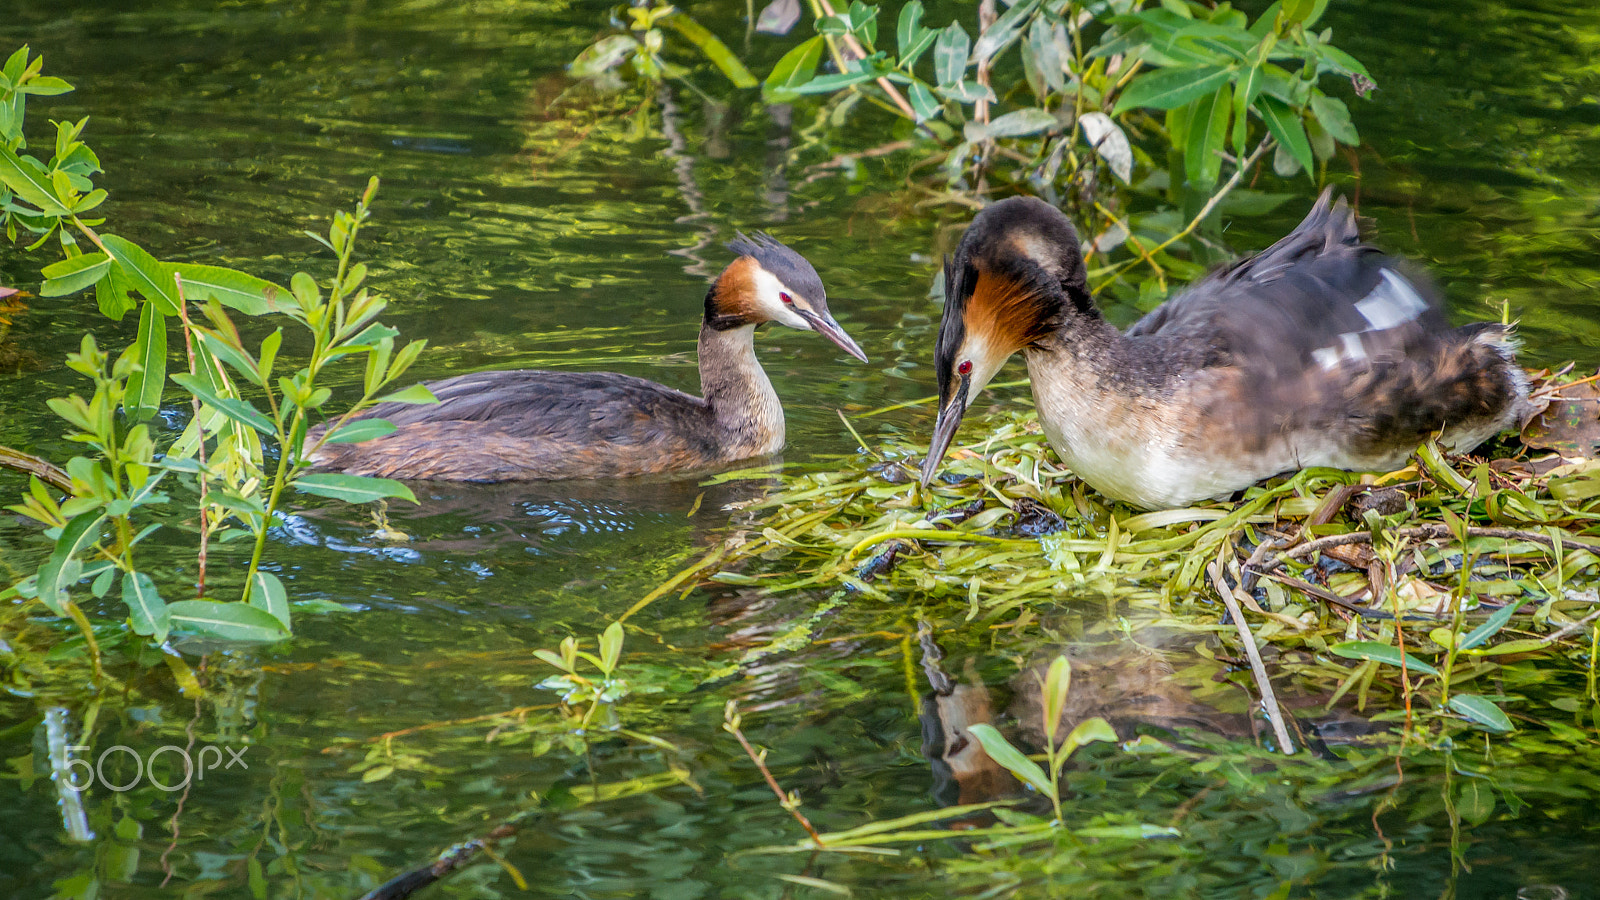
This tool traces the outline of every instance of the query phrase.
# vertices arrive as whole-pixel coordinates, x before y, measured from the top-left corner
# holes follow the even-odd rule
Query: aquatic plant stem
[[[1152,249],[1136,258],[1120,265],[1112,272],[1114,276],[1141,263],[1149,262],[1153,264],[1153,256],[1180,240],[1189,236],[1215,209],[1220,203],[1241,181],[1244,173],[1254,167],[1268,149],[1275,145],[1275,140],[1269,136],[1263,138],[1252,153],[1238,164],[1227,182],[1222,185],[1183,229]],[[1093,293],[1098,294],[1104,287],[1112,282],[1115,278],[1102,282]]]
[[[778,799],[781,806],[791,814],[810,836],[820,850],[825,845],[820,835],[809,821],[798,809],[798,798],[785,793],[764,762],[764,752],[757,752],[744,735],[740,727],[741,719],[737,711],[737,700],[729,700],[725,707],[725,719],[724,728],[736,737],[746,752],[755,764]]]
[[[917,123],[917,116],[907,100],[884,75],[876,78],[876,83],[891,99],[903,116]],[[847,33],[842,36],[847,47],[855,54],[858,60],[864,59],[869,55],[853,35]],[[823,13],[818,18],[836,14],[828,0],[813,0]],[[846,71],[847,67],[835,48],[836,62],[840,64],[840,71]]]
[[[1215,589],[1226,606],[1238,631],[1262,697],[1262,705],[1278,739],[1280,751],[1286,755],[1294,755],[1295,749],[1286,729],[1274,691],[1252,634],[1244,617],[1243,611],[1231,588],[1227,585],[1216,562],[1207,563],[1207,571]]]
[[[197,455],[202,468],[197,477],[200,495],[199,516],[200,540],[197,554],[197,579],[196,598],[203,598],[205,594],[209,536],[207,454],[203,432],[197,442]],[[173,273],[178,299],[178,308],[184,336],[186,354],[191,375],[199,375],[193,344],[192,327],[187,311],[187,303],[181,274]],[[198,433],[200,431],[201,401],[198,395],[192,395],[191,399]]]

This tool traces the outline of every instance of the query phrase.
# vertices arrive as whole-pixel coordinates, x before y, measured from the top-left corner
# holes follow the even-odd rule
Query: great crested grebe
[[[718,277],[706,295],[704,318],[698,341],[698,363],[703,399],[635,376],[610,373],[538,371],[487,371],[428,383],[439,403],[425,406],[385,403],[366,411],[361,418],[385,418],[398,428],[390,435],[356,444],[323,444],[312,463],[323,470],[389,478],[485,482],[624,477],[705,469],[778,452],[786,442],[782,406],[754,352],[755,327],[769,321],[821,334],[864,363],[868,358],[828,312],[824,287],[814,268],[800,254],[762,233],[753,238],[741,236],[727,246],[737,257]]]
[[[1268,250],[1219,269],[1141,319],[1124,333],[1103,319],[1090,296],[1077,233],[1062,212],[1035,198],[1013,198],[990,205],[975,218],[946,269],[946,300],[934,358],[941,404],[921,479],[930,483],[969,404],[1013,352],[1024,352],[1042,430],[1067,467],[1101,493],[1143,508],[1170,508],[1228,495],[1267,477],[1309,466],[1378,471],[1397,468],[1428,435],[1442,431],[1442,444],[1462,453],[1512,425],[1525,406],[1528,387],[1507,328],[1492,323],[1450,328],[1432,287],[1404,264],[1361,242],[1352,211],[1325,191],[1302,223]]]

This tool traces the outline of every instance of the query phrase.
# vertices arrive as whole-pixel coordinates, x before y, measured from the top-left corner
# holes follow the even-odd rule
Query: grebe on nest
[[[775,454],[786,442],[783,409],[754,352],[754,328],[768,320],[824,335],[863,363],[868,358],[828,313],[824,287],[814,268],[799,254],[767,235],[751,238],[741,236],[727,246],[738,257],[719,275],[707,294],[698,345],[698,363],[703,399],[641,378],[621,374],[521,370],[472,373],[427,384],[439,403],[423,406],[384,402],[363,413],[362,418],[384,418],[398,427],[392,434],[358,444],[323,444],[312,463],[323,470],[389,478],[485,482],[623,477],[710,469],[741,460]]]
[[[993,204],[976,216],[946,268],[946,300],[934,358],[941,405],[921,479],[931,482],[967,407],[1012,353],[1024,353],[1041,426],[1062,461],[1085,482],[1107,496],[1144,508],[1170,508],[1224,496],[1283,472],[1314,466],[1385,471],[1397,468],[1431,433],[1456,452],[1466,452],[1518,421],[1529,389],[1508,327],[1482,323],[1451,329],[1431,285],[1400,262],[1361,241],[1352,211],[1325,191],[1303,222],[1269,249],[1216,271],[1142,318],[1124,333],[1103,319],[1091,297],[1077,233],[1062,212],[1035,198],[1013,198]]]

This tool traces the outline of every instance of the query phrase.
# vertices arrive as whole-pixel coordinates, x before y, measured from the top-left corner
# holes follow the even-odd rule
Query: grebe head
[[[825,289],[815,269],[804,257],[766,234],[758,233],[753,237],[739,236],[726,246],[739,257],[725,269],[706,296],[705,321],[715,330],[725,330],[772,321],[797,329],[814,331],[828,338],[852,356],[866,363],[866,355],[833,318],[827,308]]]
[[[931,483],[968,407],[1011,355],[1056,331],[1071,311],[1097,317],[1089,292],[1077,233],[1064,214],[1043,201],[1027,196],[998,201],[979,213],[965,233],[953,259],[947,258],[945,266],[945,303],[935,353],[935,368],[939,390],[939,410],[928,454],[922,469],[922,484]]]

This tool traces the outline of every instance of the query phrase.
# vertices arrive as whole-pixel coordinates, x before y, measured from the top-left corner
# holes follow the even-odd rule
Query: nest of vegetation
[[[1600,599],[1600,460],[1543,451],[1529,445],[1558,443],[1538,421],[1528,425],[1529,444],[1497,444],[1488,457],[1450,456],[1427,444],[1401,470],[1377,475],[1316,468],[1254,486],[1235,500],[1146,513],[1107,501],[1060,466],[1030,409],[990,417],[968,429],[986,436],[956,449],[931,489],[916,483],[923,447],[892,438],[814,471],[782,475],[779,488],[747,507],[759,520],[678,575],[642,603],[703,576],[776,595],[808,592],[818,598],[820,614],[740,661],[804,645],[828,610],[841,603],[872,602],[935,609],[983,628],[1023,628],[1046,611],[1087,598],[1107,602],[1132,622],[1213,632],[1243,666],[1246,628],[1271,666],[1270,680],[1286,678],[1335,702],[1353,690],[1363,709],[1375,694],[1397,715],[1497,731],[1514,728],[1517,683],[1555,666],[1579,676],[1555,681],[1593,694]],[[1538,396],[1557,404],[1549,415],[1573,413],[1561,392],[1587,396],[1582,388],[1557,388],[1548,380]],[[721,479],[772,475],[745,471]]]

